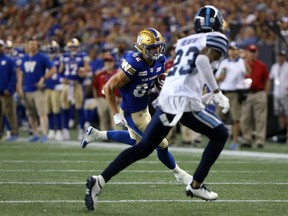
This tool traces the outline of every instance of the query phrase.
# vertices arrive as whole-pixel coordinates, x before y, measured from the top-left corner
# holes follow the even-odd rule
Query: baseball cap
[[[231,43],[230,41],[228,48],[237,49],[239,49],[239,47],[237,43],[233,41]]]
[[[4,41],[0,39],[0,46],[4,47],[5,46],[5,42]]]
[[[258,49],[256,45],[252,44],[250,45],[245,49],[252,52],[256,52]]]
[[[282,50],[280,51],[279,51],[278,55],[281,56],[286,56],[287,54],[286,50]]]

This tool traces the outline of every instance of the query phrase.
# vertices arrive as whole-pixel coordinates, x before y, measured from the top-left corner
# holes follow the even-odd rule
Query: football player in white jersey
[[[193,179],[186,187],[186,192],[187,196],[196,197],[206,200],[214,200],[218,198],[218,194],[207,189],[203,183],[208,174],[210,169],[220,154],[225,144],[228,137],[228,131],[217,115],[213,112],[206,109],[205,104],[215,103],[223,108],[223,112],[229,111],[229,100],[222,93],[219,89],[212,70],[212,62],[218,60],[223,57],[227,50],[228,42],[226,36],[221,33],[223,23],[223,19],[219,10],[213,6],[207,5],[199,9],[194,19],[194,25],[196,34],[180,39],[177,43],[174,65],[166,79],[159,96],[154,103],[157,109],[151,121],[147,127],[139,144],[125,150],[98,176],[92,176],[87,179],[86,188],[85,203],[88,210],[94,210],[97,199],[103,187],[111,178],[136,161],[147,157],[163,139],[168,133],[173,125],[179,122],[191,129],[207,136],[209,141],[204,151],[200,162],[193,175]],[[203,89],[206,84],[211,92],[203,96]]]

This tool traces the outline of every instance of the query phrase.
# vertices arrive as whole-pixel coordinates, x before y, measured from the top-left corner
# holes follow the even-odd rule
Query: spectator
[[[247,64],[245,59],[240,58],[239,53],[239,46],[234,42],[230,42],[228,49],[228,58],[222,61],[216,73],[216,79],[219,84],[219,87],[224,94],[228,97],[230,104],[230,114],[232,122],[232,135],[233,133],[232,143],[228,148],[234,150],[238,148],[238,138],[240,130],[241,105],[239,100],[241,92],[245,88],[244,79],[245,74],[250,74],[250,68]],[[222,120],[226,120],[227,115],[222,113],[218,106],[216,109],[217,114]]]
[[[247,97],[242,104],[240,124],[241,129],[243,138],[243,142],[240,147],[252,148],[252,133],[254,128],[253,124],[255,121],[256,138],[256,142],[257,148],[263,148],[264,146],[266,135],[267,111],[267,95],[269,91],[270,83],[269,79],[269,75],[266,64],[257,59],[258,51],[256,45],[248,45],[246,54],[247,61],[251,68],[251,74],[247,77],[250,77],[252,81]]]
[[[274,108],[274,114],[279,117],[278,118],[279,127],[280,131],[280,135],[278,140],[281,140],[282,137],[287,140],[287,134],[288,112],[288,62],[286,61],[286,57],[287,55],[286,50],[283,50],[278,53],[277,60],[277,61],[272,67],[270,73],[270,79],[273,80],[274,86],[273,94]]]
[[[13,95],[16,89],[16,69],[14,61],[4,53],[4,50],[5,44],[3,40],[0,40],[0,139],[1,137],[1,133],[3,130],[3,118],[5,115],[11,128],[11,136],[7,138],[7,141],[13,141],[17,139],[18,133],[16,114],[16,106],[13,97]]]
[[[40,52],[38,48],[39,44],[36,38],[34,37],[28,40],[28,54],[23,57],[20,70],[22,70],[18,74],[18,89],[20,97],[24,98],[25,104],[28,114],[28,119],[31,126],[33,132],[33,136],[27,141],[34,142],[40,140],[42,143],[47,141],[48,126],[48,122],[44,89],[44,84],[45,80],[51,77],[56,71],[56,69],[53,65],[49,59],[46,54]],[[42,139],[38,135],[38,117],[39,117],[42,134]],[[48,73],[45,74],[46,70],[49,70]]]

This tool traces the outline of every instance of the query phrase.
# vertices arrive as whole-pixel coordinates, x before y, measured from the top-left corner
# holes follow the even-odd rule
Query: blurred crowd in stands
[[[107,48],[113,49],[120,43],[127,42],[130,46],[133,42],[138,32],[148,26],[157,28],[164,36],[168,44],[173,44],[179,36],[192,32],[193,17],[197,9],[202,5],[207,4],[211,4],[220,9],[226,22],[226,33],[231,40],[237,41],[239,45],[244,47],[250,44],[261,43],[274,44],[277,39],[284,42],[288,35],[288,16],[287,1],[283,0],[272,1],[270,0],[255,1],[241,0],[204,1],[198,0],[148,0],[144,1],[138,0],[125,0],[120,1],[106,0],[55,0],[51,1],[45,0],[18,0],[14,1],[4,0],[0,2],[1,9],[0,12],[0,38],[6,40],[11,40],[15,44],[22,44],[29,38],[36,35],[45,42],[55,40],[63,47],[72,37],[78,38],[81,42],[84,50],[87,51],[92,48],[102,49]]]
[[[210,4],[220,8],[225,21],[225,33],[230,41],[235,41],[238,47],[244,50],[250,45],[256,45],[260,59],[264,62],[269,70],[276,61],[277,52],[287,49],[288,35],[288,5],[286,0],[258,0],[254,1],[242,0],[213,0],[209,1],[193,0],[145,0],[121,0],[117,1],[111,0],[17,0],[1,0],[0,5],[0,39],[7,42],[5,47],[16,50],[24,49],[28,39],[37,38],[40,48],[45,51],[43,47],[49,47],[52,41],[56,41],[59,46],[59,52],[63,52],[73,37],[79,40],[78,52],[85,52],[90,58],[90,66],[92,74],[103,69],[105,61],[113,61],[116,68],[120,65],[122,54],[133,48],[138,32],[147,27],[154,27],[164,36],[167,48],[172,47],[178,38],[193,33],[193,20],[195,13],[200,6]],[[93,97],[91,90],[91,85],[85,85],[86,98]]]

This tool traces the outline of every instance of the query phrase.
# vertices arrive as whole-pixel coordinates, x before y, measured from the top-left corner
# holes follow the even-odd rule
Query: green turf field
[[[6,216],[23,215],[27,216],[42,215],[60,216],[65,215],[98,215],[157,216],[184,216],[193,215],[197,216],[218,215],[224,216],[228,215],[275,216],[288,215],[288,145],[269,144],[259,154],[256,148],[248,152],[242,151],[233,151],[225,150],[211,171],[206,181],[208,188],[218,193],[219,197],[217,201],[209,202],[187,197],[184,191],[184,186],[177,182],[172,174],[158,161],[155,153],[146,159],[136,163],[114,178],[106,186],[101,194],[97,208],[94,212],[88,212],[84,205],[85,182],[87,177],[94,174],[99,174],[108,164],[125,146],[120,144],[100,143],[89,146],[85,150],[79,147],[78,142],[62,143],[29,144],[23,141],[12,143],[0,142],[0,216]],[[182,147],[171,147],[172,152],[180,166],[192,174],[201,156],[202,148]]]

